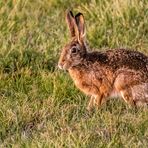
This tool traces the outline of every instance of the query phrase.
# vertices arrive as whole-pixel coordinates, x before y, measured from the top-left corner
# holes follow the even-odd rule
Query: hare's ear
[[[78,13],[75,17],[76,23],[78,27],[79,34],[79,38],[82,39],[84,39],[85,35],[85,24],[84,17],[82,13]]]
[[[75,21],[75,19],[73,15],[72,11],[67,10],[66,13],[66,19],[71,35],[71,37],[74,37],[79,35],[79,33],[77,25]]]

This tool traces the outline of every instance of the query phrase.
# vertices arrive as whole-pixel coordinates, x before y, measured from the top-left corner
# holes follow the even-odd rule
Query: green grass
[[[86,20],[87,36],[90,46],[99,50],[103,50],[107,48],[124,47],[138,50],[146,54],[148,53],[148,0],[82,0],[84,1],[66,0],[9,0],[5,1],[0,1],[0,147],[58,147],[75,147],[114,147],[148,147],[148,108],[139,108],[139,110],[135,110],[128,107],[123,100],[117,99],[110,100],[99,109],[89,113],[86,109],[88,98],[75,87],[69,75],[65,72],[58,70],[57,63],[61,49],[69,38],[69,33],[65,21],[65,10],[68,8],[72,9],[75,13],[81,11],[84,15]]]

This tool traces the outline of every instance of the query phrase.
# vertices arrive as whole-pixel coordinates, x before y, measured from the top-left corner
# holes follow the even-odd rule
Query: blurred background
[[[72,9],[75,13],[79,12],[83,13],[86,20],[87,38],[89,42],[91,47],[101,50],[104,48],[117,48],[121,47],[134,49],[139,50],[146,52],[148,45],[148,0],[142,0],[141,1],[135,0],[91,0],[66,1],[58,0],[15,0],[0,1],[0,39],[0,51],[1,49],[0,55],[5,59],[2,59],[6,62],[1,65],[6,70],[11,71],[14,67],[12,61],[9,61],[11,57],[14,63],[16,57],[19,65],[27,65],[27,58],[32,58],[33,56],[40,67],[45,66],[48,70],[54,65],[57,60],[59,51],[60,51],[62,46],[67,42],[69,38],[69,33],[65,21],[65,9]]]
[[[85,109],[88,98],[78,91],[73,84],[67,73],[58,70],[57,63],[61,49],[69,39],[69,32],[65,20],[65,11],[68,9],[73,10],[74,13],[82,12],[85,18],[87,34],[87,39],[91,48],[95,48],[99,51],[110,48],[128,48],[141,51],[146,54],[148,53],[148,0],[68,0],[1,0],[0,3],[0,147],[7,147],[12,146],[17,147],[70,147],[114,147],[131,146],[135,147],[140,146],[148,147],[147,136],[148,138],[148,116],[147,118],[148,110],[141,110],[137,112],[127,107],[123,101],[119,100],[110,101],[99,110],[91,114],[87,114]]]

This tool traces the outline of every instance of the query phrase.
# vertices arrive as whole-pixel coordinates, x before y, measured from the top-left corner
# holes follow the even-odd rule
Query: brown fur
[[[103,52],[88,52],[85,43],[84,19],[82,14],[78,13],[74,18],[72,12],[67,12],[66,18],[71,34],[72,38],[70,43],[65,46],[62,51],[59,61],[59,67],[62,69],[67,69],[75,84],[80,90],[91,97],[88,107],[89,110],[95,105],[99,106],[114,92],[120,93],[123,99],[128,103],[132,105],[135,105],[148,103],[148,57],[145,55],[137,51],[133,51],[126,49],[118,49],[110,50]],[[140,91],[137,94],[136,90]]]

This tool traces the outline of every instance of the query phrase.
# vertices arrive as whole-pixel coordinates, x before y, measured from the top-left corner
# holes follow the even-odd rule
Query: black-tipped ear
[[[85,24],[84,17],[82,13],[78,13],[75,17],[76,23],[77,24],[79,33],[79,37],[82,38],[85,36]]]
[[[78,29],[76,24],[75,19],[73,15],[72,11],[67,10],[66,13],[66,19],[71,35],[71,37],[74,37],[78,35]]]

